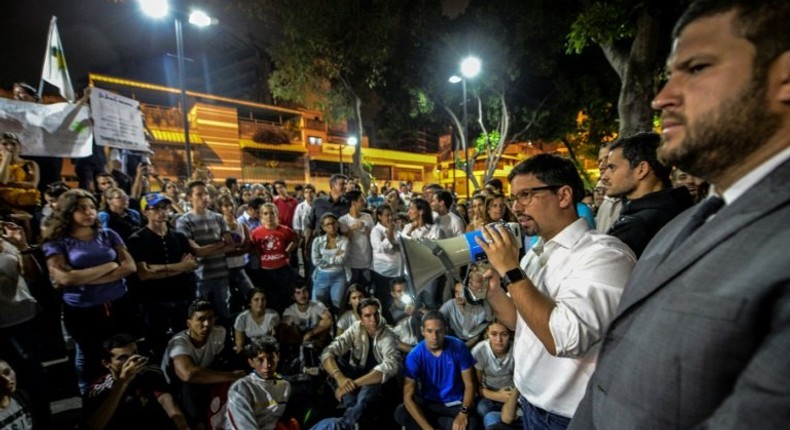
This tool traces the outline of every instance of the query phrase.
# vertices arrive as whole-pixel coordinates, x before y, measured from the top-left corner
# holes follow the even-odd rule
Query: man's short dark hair
[[[438,200],[443,202],[445,206],[448,210],[452,207],[453,202],[453,198],[452,194],[448,191],[444,190],[441,190],[434,194],[434,195]]]
[[[636,168],[641,162],[647,162],[657,178],[666,186],[670,186],[669,176],[672,168],[665,166],[658,161],[657,154],[657,150],[661,141],[661,137],[655,133],[644,132],[635,134],[631,136],[617,139],[609,148],[610,151],[620,148],[623,156],[629,163],[631,169]]]
[[[278,185],[278,184],[282,185],[282,186],[287,188],[287,186],[285,180],[282,179],[278,179],[274,181],[273,185]]]
[[[303,191],[304,187],[305,189],[304,185],[300,184],[296,184],[298,185],[295,185],[294,190],[296,192]]]
[[[205,188],[207,188],[207,184],[203,181],[199,180],[193,180],[188,183],[186,187],[187,191],[187,196],[190,197],[192,196],[195,188],[201,186]]]
[[[770,63],[784,52],[790,50],[790,30],[788,26],[790,19],[790,3],[786,0],[697,0],[690,5],[675,25],[673,32],[673,38],[677,39],[684,29],[690,24],[700,19],[735,11],[736,15],[733,24],[736,35],[746,39],[755,46],[754,75],[755,79],[763,79]]]
[[[516,176],[523,175],[533,175],[539,180],[547,185],[560,186],[570,186],[572,190],[574,203],[580,203],[584,195],[584,186],[575,165],[569,159],[550,154],[543,153],[524,160],[514,167],[509,174],[507,179],[511,182]]]
[[[381,304],[378,299],[373,297],[368,297],[370,298],[365,298],[361,300],[358,304],[356,309],[357,315],[361,315],[363,309],[369,306],[376,306],[377,310],[377,313],[381,314]]]
[[[348,180],[348,176],[341,174],[332,174],[330,178],[330,186],[334,186],[337,182],[339,180]]]
[[[120,333],[111,336],[105,340],[102,344],[102,350],[101,352],[103,360],[108,361],[112,358],[111,350],[117,348],[121,348],[136,342],[136,339],[132,336],[128,334],[124,333]]]
[[[47,186],[45,190],[45,194],[54,198],[57,198],[71,188],[65,183],[61,181],[58,181],[51,183]]]
[[[502,182],[500,179],[496,178],[488,181],[485,185],[487,186],[489,185],[493,187],[501,193],[504,187]]]
[[[265,199],[261,197],[256,197],[251,199],[248,203],[248,207],[249,207],[256,210],[259,209],[262,205],[266,203]]]
[[[305,184],[303,188],[304,188],[304,190],[310,189],[314,191],[315,193],[316,189],[315,186],[312,184]]]
[[[445,318],[443,314],[437,310],[430,310],[424,314],[421,320],[421,327],[424,327],[426,322],[430,320],[438,320],[442,322],[443,327],[447,327],[447,323]]]
[[[402,276],[399,276],[392,278],[389,283],[390,289],[393,290],[396,284],[397,285],[401,284],[405,285],[408,285],[406,278]]]
[[[297,277],[292,286],[291,287],[291,295],[293,296],[294,293],[299,289],[307,289],[309,293],[310,289],[309,286],[301,277]]]
[[[431,190],[435,192],[439,192],[437,191],[444,189],[437,183],[428,183],[430,184],[426,184],[423,188],[425,190]]]
[[[233,185],[238,185],[238,181],[237,178],[233,177],[229,177],[225,179],[225,186],[229,188],[232,188]]]
[[[254,359],[263,353],[270,354],[275,354],[279,353],[279,344],[272,336],[259,336],[257,337],[252,337],[249,344],[245,346],[244,351],[245,357],[249,359]]]
[[[356,189],[346,192],[345,195],[346,199],[350,202],[352,202],[356,201],[361,197],[363,196],[362,192]]]
[[[214,311],[213,303],[205,300],[200,299],[193,301],[190,305],[188,309],[188,318],[191,319],[195,313],[199,312]]]

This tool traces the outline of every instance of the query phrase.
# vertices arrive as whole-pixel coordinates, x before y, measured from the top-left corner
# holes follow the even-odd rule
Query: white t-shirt
[[[294,303],[283,311],[283,322],[297,326],[302,333],[312,329],[317,326],[323,314],[328,311],[327,307],[322,303],[317,301],[310,301],[308,308],[303,312],[298,309],[298,304]]]
[[[265,309],[264,312],[263,318],[260,324],[255,322],[250,311],[246,310],[239,314],[235,320],[234,329],[243,332],[247,338],[272,335],[274,328],[279,324],[280,318],[277,312],[272,309]]]
[[[358,269],[369,269],[371,265],[372,252],[371,248],[370,235],[375,223],[369,214],[362,212],[358,218],[354,218],[350,213],[339,218],[340,231],[349,238],[350,242],[348,246],[346,264],[349,268]],[[352,227],[359,222],[363,223],[364,227],[349,233]]]
[[[440,308],[440,312],[444,315],[447,320],[449,328],[454,332],[455,336],[465,341],[470,339],[484,332],[488,326],[489,322],[493,320],[493,314],[487,300],[478,306],[467,302],[463,307],[456,303],[455,299],[450,299],[443,304]]]
[[[497,357],[492,350],[489,339],[475,345],[471,352],[476,361],[475,368],[482,372],[483,377],[480,383],[484,386],[490,389],[496,390],[513,386],[514,363],[512,346],[502,357]]]
[[[211,366],[216,358],[223,352],[226,333],[225,328],[218,326],[214,326],[209,334],[207,341],[202,347],[198,348],[194,346],[189,337],[189,330],[182,331],[173,336],[168,343],[161,366],[169,383],[171,383],[171,379],[175,374],[173,367],[173,359],[178,356],[186,355],[191,357],[196,366],[206,368]]]

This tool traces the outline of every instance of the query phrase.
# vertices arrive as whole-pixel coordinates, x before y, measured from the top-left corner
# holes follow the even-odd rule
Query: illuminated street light
[[[357,145],[358,141],[356,137],[351,136],[346,139],[346,143],[345,144],[341,142],[340,145],[339,152],[340,170],[340,174],[343,174],[343,148],[346,146],[353,146],[355,147]]]
[[[191,141],[190,142],[185,79],[184,50],[183,45],[182,20],[181,14],[176,13],[174,20],[176,37],[179,86],[186,157],[186,173],[187,179],[191,179],[192,169]],[[167,0],[138,0],[141,9],[147,16],[158,19],[164,18],[169,12],[169,5]],[[204,12],[195,10],[188,17],[188,22],[199,27],[203,27],[218,23],[218,20],[209,16]]]
[[[482,66],[481,62],[477,57],[469,56],[460,62],[460,69],[462,76],[453,75],[449,78],[449,82],[454,84],[461,82],[462,84],[463,110],[462,129],[463,140],[465,144],[465,155],[466,193],[467,200],[470,196],[469,189],[469,179],[471,175],[468,153],[468,123],[467,100],[467,80],[475,77],[480,73]]]

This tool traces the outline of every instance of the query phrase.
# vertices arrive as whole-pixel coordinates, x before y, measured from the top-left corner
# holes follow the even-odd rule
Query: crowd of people
[[[84,423],[88,429],[163,428],[287,429],[551,429],[780,428],[788,423],[788,317],[786,244],[790,145],[790,52],[785,31],[790,8],[782,1],[701,0],[693,4],[676,27],[668,82],[652,103],[662,114],[662,136],[650,132],[624,136],[600,148],[601,180],[587,191],[573,161],[545,153],[523,160],[508,173],[509,194],[496,178],[466,201],[436,183],[416,191],[410,182],[371,184],[366,193],[355,179],[333,174],[326,194],[309,184],[240,184],[233,177],[220,184],[199,175],[186,183],[159,178],[146,158],[138,156],[133,180],[117,157],[74,189],[59,181],[40,185],[37,163],[19,156],[20,140],[7,132],[0,143],[0,202],[4,219],[0,253],[0,426],[14,429],[47,428],[49,415],[40,357],[41,339],[60,335],[60,321],[75,346],[74,366],[83,401]],[[466,235],[468,242],[480,248],[487,259],[415,286],[403,277],[402,241],[433,241]],[[502,222],[519,222],[525,237],[513,237]],[[57,293],[59,304],[42,295],[41,283]],[[39,330],[55,326],[55,336]]]

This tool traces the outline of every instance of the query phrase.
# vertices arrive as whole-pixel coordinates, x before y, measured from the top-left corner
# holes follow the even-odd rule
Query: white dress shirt
[[[401,275],[403,267],[403,262],[400,250],[396,247],[397,243],[393,243],[389,240],[386,229],[380,222],[371,230],[370,241],[372,249],[372,262],[371,269],[382,276],[389,277],[396,277]],[[397,232],[393,237],[397,239]]]
[[[589,379],[595,368],[597,352],[604,333],[615,312],[624,288],[636,261],[633,253],[620,239],[591,230],[584,218],[579,218],[546,243],[540,240],[522,259],[521,265],[536,288],[556,303],[548,321],[556,349],[556,357],[549,353],[521,316],[517,316],[514,344],[515,370],[514,378],[517,389],[532,405],[562,416],[571,417],[583,396]]]

